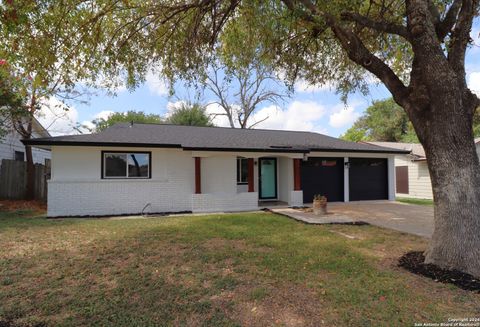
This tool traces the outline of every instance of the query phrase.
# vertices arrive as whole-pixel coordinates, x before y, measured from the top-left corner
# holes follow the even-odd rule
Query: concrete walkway
[[[407,204],[389,201],[360,201],[362,202],[339,203],[328,203],[328,214],[324,216],[317,216],[307,209],[279,208],[271,208],[271,211],[309,224],[353,223],[364,222],[381,227],[421,236],[426,237],[431,237],[433,230],[433,206],[426,206]]]

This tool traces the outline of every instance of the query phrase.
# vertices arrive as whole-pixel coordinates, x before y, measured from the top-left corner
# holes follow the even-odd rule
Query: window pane
[[[24,158],[24,152],[19,151],[15,151],[15,160],[18,161],[22,161],[26,160]]]
[[[149,154],[135,154],[133,153],[128,155],[128,171],[129,177],[145,177],[145,178],[149,177]]]
[[[126,177],[126,154],[121,154],[107,153],[109,154],[105,154],[105,177]]]
[[[248,159],[242,159],[241,162],[241,168],[242,172],[241,177],[241,182],[243,183],[247,183],[248,181]]]

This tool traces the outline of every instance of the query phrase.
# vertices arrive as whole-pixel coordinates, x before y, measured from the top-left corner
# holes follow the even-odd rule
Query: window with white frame
[[[103,165],[102,172],[102,178],[108,179],[137,178],[142,178],[146,179],[151,177],[151,154],[148,152],[102,152],[102,161]]]
[[[248,159],[239,157],[237,159],[237,184],[248,184]]]

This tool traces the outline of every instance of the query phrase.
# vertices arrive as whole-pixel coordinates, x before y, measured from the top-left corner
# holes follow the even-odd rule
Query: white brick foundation
[[[192,194],[192,212],[222,212],[258,210],[258,192],[244,192],[246,193],[228,194]]]
[[[303,191],[291,191],[290,194],[290,199],[288,204],[291,206],[303,206]]]

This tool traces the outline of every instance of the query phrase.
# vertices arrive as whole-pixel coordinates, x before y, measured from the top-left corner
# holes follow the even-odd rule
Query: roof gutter
[[[45,140],[25,139],[20,141],[25,145],[38,146],[93,146],[116,147],[138,147],[161,148],[182,148],[181,144],[161,144],[139,143],[132,143],[110,142],[86,142],[64,141],[53,141],[55,142]]]

